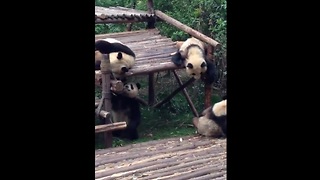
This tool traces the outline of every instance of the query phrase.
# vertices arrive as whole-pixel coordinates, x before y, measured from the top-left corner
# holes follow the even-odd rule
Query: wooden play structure
[[[95,35],[96,40],[104,38],[115,38],[121,41],[131,48],[136,54],[136,62],[134,66],[130,71],[126,73],[126,76],[144,75],[148,76],[149,83],[148,86],[148,103],[141,99],[139,99],[141,103],[155,108],[160,106],[167,102],[179,92],[182,91],[194,115],[195,116],[199,116],[185,88],[194,82],[195,78],[190,78],[187,82],[183,83],[175,71],[182,68],[177,66],[171,62],[171,54],[177,51],[176,43],[170,39],[160,34],[159,30],[155,26],[157,21],[163,21],[199,39],[208,44],[208,55],[209,59],[214,60],[213,53],[216,49],[220,47],[220,44],[216,41],[170,17],[164,13],[158,10],[154,10],[152,0],[147,1],[148,10],[147,12],[139,10],[121,7],[95,7],[95,24],[118,23],[124,23],[128,24],[127,32],[112,33]],[[105,133],[105,143],[106,147],[112,147],[112,138],[111,131],[118,129],[125,128],[126,124],[125,122],[111,123],[109,120],[111,107],[110,96],[110,87],[116,90],[121,90],[124,86],[118,81],[110,80],[109,60],[107,53],[101,64],[101,71],[97,75],[102,77],[102,98],[95,103],[96,109],[96,115],[105,119],[105,124],[95,126],[95,133]],[[162,71],[172,71],[179,85],[177,89],[173,91],[170,95],[159,102],[155,102],[154,73],[160,72]],[[203,78],[205,85],[205,104],[205,108],[211,105],[211,84],[207,84]],[[146,22],[146,29],[131,31],[130,23],[134,23],[137,22]]]
[[[130,180],[135,179],[141,180],[154,179],[182,180],[186,179],[201,180],[211,179],[220,180],[226,180],[226,139],[221,139],[209,138],[198,136],[191,136],[158,140],[112,148],[112,136],[111,131],[119,129],[126,128],[126,122],[111,123],[109,119],[111,109],[110,88],[116,91],[122,91],[123,85],[121,81],[111,80],[110,75],[111,73],[109,68],[110,64],[109,58],[106,53],[101,63],[101,71],[96,73],[102,80],[102,98],[95,101],[96,115],[105,121],[100,125],[96,125],[95,130],[96,133],[103,133],[106,148],[95,151],[95,180],[112,179]],[[156,22],[163,21],[203,41],[209,45],[208,52],[208,58],[214,61],[213,53],[220,45],[218,42],[168,16],[164,13],[158,10],[154,10],[152,0],[147,0],[148,12],[139,10],[121,7],[95,7],[95,24],[114,23],[123,23],[127,24],[127,31],[125,32],[102,34],[96,35],[94,39],[109,38],[115,38],[121,41],[131,48],[136,54],[136,62],[134,66],[130,71],[126,73],[127,77],[131,76],[142,75],[148,76],[148,101],[137,98],[141,103],[153,107],[159,107],[168,101],[178,93],[182,91],[194,115],[199,116],[185,88],[196,80],[192,78],[183,83],[176,71],[182,68],[174,65],[171,61],[171,53],[176,52],[177,48],[176,43],[169,38],[162,36],[156,26]],[[168,96],[159,102],[155,102],[155,93],[154,74],[162,71],[171,71],[174,75],[178,83],[179,87]],[[205,104],[205,108],[211,105],[211,96],[212,86],[202,79],[205,84]],[[146,22],[146,29],[131,31],[131,24],[137,22]]]

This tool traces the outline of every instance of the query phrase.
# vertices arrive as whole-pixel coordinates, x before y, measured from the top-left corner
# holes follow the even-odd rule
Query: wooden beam
[[[183,94],[184,94],[191,109],[195,117],[199,117],[199,115],[192,101],[191,100],[191,99],[188,94],[185,88],[183,88]],[[183,84],[181,80],[175,70],[173,70],[173,73],[177,80],[179,85],[182,86]]]
[[[197,31],[186,25],[185,25],[171,17],[167,15],[161,11],[159,10],[155,10],[155,15],[161,19],[169,24],[170,24],[187,33],[194,37],[207,43],[210,45],[214,46],[216,49],[221,47],[221,44],[209,37]]]
[[[108,132],[116,130],[125,129],[127,126],[126,122],[115,122],[115,123],[100,125],[95,126],[95,133]]]
[[[166,98],[162,101],[158,103],[153,106],[155,108],[157,108],[161,106],[165,103],[167,102],[179,92],[190,84],[194,82],[195,80],[193,77],[191,78],[184,84],[178,88],[173,92]]]

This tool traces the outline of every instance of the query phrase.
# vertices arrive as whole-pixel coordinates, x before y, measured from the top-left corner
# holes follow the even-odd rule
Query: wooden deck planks
[[[140,180],[155,179],[171,179],[176,180],[181,179],[226,179],[226,139],[216,139],[197,136],[186,136],[188,137],[177,138],[173,138],[129,145],[122,147],[111,148],[100,150],[96,150],[95,157],[95,179],[99,180],[106,179],[123,179],[123,180],[136,178]]]

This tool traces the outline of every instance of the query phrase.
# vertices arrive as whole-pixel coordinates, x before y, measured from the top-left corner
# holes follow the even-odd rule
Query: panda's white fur
[[[138,96],[138,92],[140,88],[140,84],[138,83],[129,82],[129,83],[124,84],[124,88],[122,93],[117,93],[119,94],[112,93],[111,98],[111,117],[113,122],[117,122],[124,121],[127,123],[127,128],[122,130],[113,131],[113,135],[122,138],[126,138],[131,140],[138,139],[139,137],[138,131],[137,129],[140,123],[141,119],[140,105],[136,98]]]
[[[135,54],[130,48],[120,41],[113,38],[107,38],[103,39],[100,39],[95,42],[95,61],[96,67],[95,71],[100,69],[100,65],[102,58],[102,54],[109,54],[109,55],[111,70],[116,79],[121,78],[122,78],[126,72],[127,72],[134,66],[136,57]]]
[[[186,69],[187,74],[192,77],[196,79],[200,79],[201,75],[207,71],[207,63],[205,59],[205,44],[201,41],[193,37],[192,37],[187,39],[187,40],[183,42],[178,51],[172,58],[173,63],[180,66],[180,65],[184,65]]]
[[[227,100],[225,99],[221,101],[216,103],[212,106],[206,109],[202,112],[202,116],[198,118],[198,117],[193,118],[193,123],[197,130],[198,134],[211,137],[226,137],[227,135]]]

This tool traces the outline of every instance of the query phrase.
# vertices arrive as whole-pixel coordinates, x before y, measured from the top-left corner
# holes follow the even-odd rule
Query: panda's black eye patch
[[[195,73],[192,73],[192,75],[195,75]]]
[[[133,85],[131,83],[131,89],[134,89]]]

